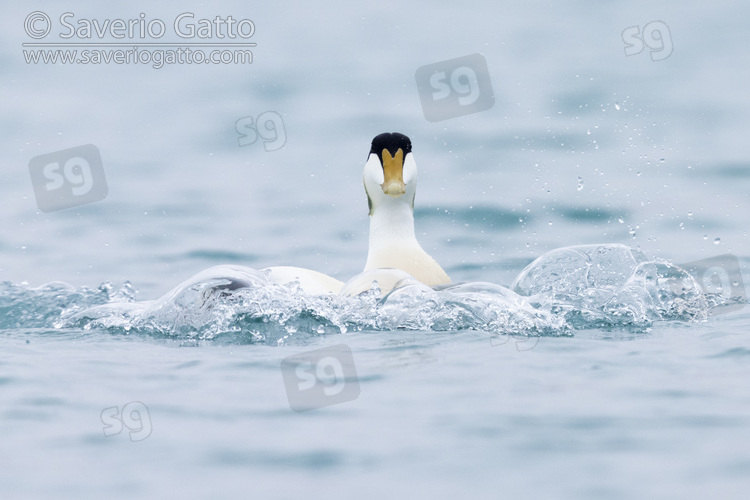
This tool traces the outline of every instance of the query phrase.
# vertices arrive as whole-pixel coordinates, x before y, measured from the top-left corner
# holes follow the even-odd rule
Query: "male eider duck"
[[[316,294],[327,292],[354,295],[371,289],[372,281],[377,281],[381,291],[385,293],[400,284],[417,283],[432,286],[450,283],[449,277],[436,261],[422,249],[415,236],[413,211],[417,179],[417,168],[412,153],[411,139],[400,133],[383,133],[373,139],[363,174],[363,181],[368,200],[370,221],[368,253],[364,272],[354,277],[345,284],[328,276],[306,269],[286,266],[267,268],[272,280],[282,284],[298,280],[304,292]]]
[[[368,200],[370,221],[369,246],[365,271],[381,268],[395,268],[406,272],[424,284],[432,286],[450,283],[449,277],[436,261],[424,251],[418,242],[415,235],[413,211],[417,180],[417,168],[412,152],[412,144],[408,137],[400,133],[383,133],[373,139],[369,155],[364,169],[363,180]]]

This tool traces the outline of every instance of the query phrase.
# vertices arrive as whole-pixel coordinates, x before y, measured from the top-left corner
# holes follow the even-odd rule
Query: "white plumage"
[[[269,279],[282,284],[297,280],[305,293],[318,294],[330,293],[348,295],[354,295],[370,289],[373,280],[377,281],[382,292],[386,293],[399,283],[404,284],[415,281],[403,278],[411,277],[429,286],[451,283],[449,277],[436,261],[420,246],[415,235],[413,211],[417,180],[417,170],[409,138],[400,133],[385,133],[374,137],[363,174],[363,180],[370,210],[369,248],[364,272],[354,277],[345,284],[329,276],[303,268],[283,266],[268,268]]]

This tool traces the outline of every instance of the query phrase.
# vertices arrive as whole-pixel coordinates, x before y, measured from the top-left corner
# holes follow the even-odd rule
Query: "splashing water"
[[[565,317],[567,325],[576,328],[611,326],[647,326],[658,320],[701,320],[707,318],[709,303],[696,280],[686,271],[664,260],[649,260],[640,252],[623,245],[610,244],[567,247],[551,251],[537,259],[520,273],[511,288],[521,295],[528,296],[532,304]]]
[[[478,330],[494,334],[531,337],[571,335],[573,330],[582,328],[621,327],[644,328],[659,320],[693,321],[706,319],[709,309],[721,304],[707,298],[694,278],[686,271],[663,260],[649,260],[641,253],[622,245],[588,245],[556,249],[538,258],[520,273],[509,289],[492,283],[475,282],[432,288],[409,280],[384,295],[375,282],[372,289],[356,296],[305,294],[297,282],[283,285],[271,281],[266,273],[241,266],[218,266],[204,270],[155,301],[135,301],[133,288],[128,282],[116,292],[108,282],[96,289],[77,289],[63,283],[50,283],[34,289],[26,285],[0,284],[0,328],[40,328],[98,330],[122,334],[138,334],[169,338],[276,344],[298,338],[337,333],[394,330],[424,330],[445,331]]]

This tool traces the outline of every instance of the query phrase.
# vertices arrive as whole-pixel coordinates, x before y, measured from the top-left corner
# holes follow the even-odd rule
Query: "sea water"
[[[529,4],[491,7],[463,3],[278,5],[235,2],[114,5],[80,2],[2,7],[2,174],[0,203],[0,498],[287,498],[301,496],[527,498],[743,498],[750,483],[750,314],[744,289],[748,279],[748,148],[746,140],[748,9],[743,3]],[[417,238],[453,279],[452,285],[435,290],[415,284],[348,297],[306,295],[294,284],[271,283],[263,268],[293,264],[347,280],[363,270],[367,249],[367,202],[360,179],[372,136],[394,130],[410,136],[420,176],[415,209]],[[253,62],[249,64],[26,64],[22,43],[96,40],[61,39],[59,17],[68,11],[68,22],[162,19],[168,31],[181,13],[185,22],[229,16],[255,23]],[[90,143],[99,151],[108,189],[103,199],[60,210],[40,211],[30,172],[32,159]],[[493,94],[480,94],[483,109],[438,121],[427,120],[416,70],[441,63],[450,84],[451,60],[481,53]],[[25,22],[34,11],[46,12],[54,28],[46,39],[32,39]]]

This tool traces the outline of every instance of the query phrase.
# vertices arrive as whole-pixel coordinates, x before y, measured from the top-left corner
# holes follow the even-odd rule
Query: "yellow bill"
[[[387,149],[383,149],[382,155],[382,159],[384,174],[384,182],[381,186],[385,194],[395,197],[405,194],[405,185],[403,181],[403,151],[399,148],[393,157],[392,157]]]

